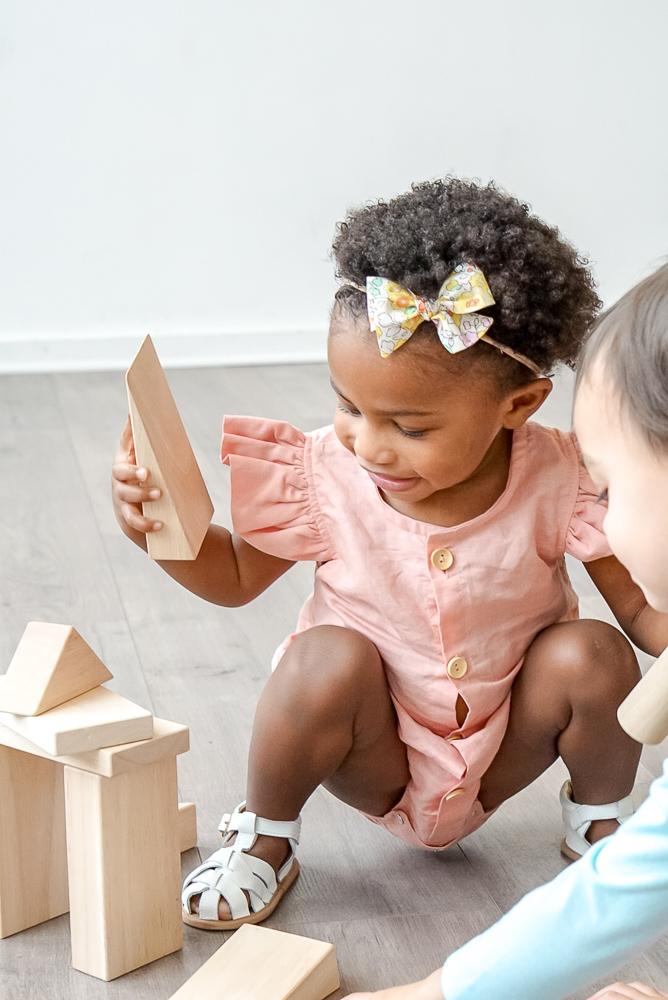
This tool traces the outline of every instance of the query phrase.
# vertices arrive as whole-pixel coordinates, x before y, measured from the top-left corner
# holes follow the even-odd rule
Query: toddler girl
[[[231,469],[234,534],[212,525],[196,561],[161,565],[200,597],[228,606],[249,602],[299,559],[315,562],[315,585],[293,632],[282,644],[257,709],[250,752],[246,801],[221,823],[226,844],[187,878],[183,891],[184,919],[195,926],[225,930],[267,918],[296,878],[301,807],[319,784],[410,845],[441,850],[476,829],[501,803],[525,787],[561,754],[572,779],[562,790],[565,855],[576,859],[627,816],[640,749],[617,725],[616,708],[639,677],[634,655],[622,635],[604,623],[578,620],[577,601],[564,569],[566,551],[582,560],[627,633],[642,648],[657,653],[668,641],[666,620],[646,609],[642,593],[611,555],[601,527],[605,511],[581,463],[574,437],[528,422],[552,389],[548,374],[558,362],[572,362],[599,305],[588,270],[570,246],[523,205],[494,188],[452,179],[419,185],[400,197],[352,212],[340,227],[333,247],[341,284],[332,311],[328,359],[337,403],[333,425],[307,435],[286,423],[245,417],[226,417],[221,455]],[[148,472],[135,467],[127,429],[114,471],[114,505],[122,529],[140,545],[156,526],[138,507],[152,495]]]
[[[355,994],[354,1000],[470,1000],[558,1000],[611,972],[668,930],[668,760],[662,777],[653,784],[648,799],[616,835],[597,844],[583,859],[548,884],[532,892],[495,925],[452,955],[439,970],[422,982],[370,994]],[[580,367],[574,417],[575,427],[596,486],[609,497],[605,528],[612,547],[640,585],[653,607],[668,613],[668,539],[666,505],[668,486],[668,268],[667,264],[635,288],[602,317],[586,347]],[[617,983],[599,992],[593,1000],[640,1000],[668,996],[644,985]]]

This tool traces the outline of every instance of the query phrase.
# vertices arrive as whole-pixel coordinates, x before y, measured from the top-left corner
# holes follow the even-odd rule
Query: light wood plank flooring
[[[118,373],[6,376],[0,379],[0,671],[4,670],[28,619],[74,623],[115,674],[112,686],[160,715],[190,725],[192,750],[179,763],[181,798],[197,801],[202,857],[218,847],[216,828],[220,815],[243,798],[246,757],[255,702],[267,675],[272,651],[293,625],[298,608],[310,587],[311,568],[299,565],[249,607],[233,610],[210,607],[180,588],[122,536],[113,519],[109,499],[110,464],[126,410],[123,379]],[[559,765],[509,803],[481,831],[440,855],[408,849],[321,791],[306,806],[301,862],[304,874],[268,925],[329,940],[337,945],[346,990],[377,988],[422,977],[440,964],[445,955],[493,922],[526,891],[561,871],[558,790],[564,773]],[[256,414],[290,420],[308,431],[330,420],[331,400],[325,367],[311,365],[174,371],[169,378],[222,523],[229,523],[227,477],[218,460],[220,418],[223,412]],[[223,942],[223,935],[186,929],[184,951],[107,985],[70,970],[68,920],[64,917],[0,942],[0,997],[4,1000],[50,1000],[54,998],[166,998]],[[622,974],[668,987],[668,940],[664,939]],[[568,426],[570,383],[564,379],[544,409],[544,422]],[[610,618],[580,566],[572,568],[587,616]],[[646,752],[639,779],[639,797],[664,758],[661,748]],[[198,863],[198,851],[184,856],[184,873]]]

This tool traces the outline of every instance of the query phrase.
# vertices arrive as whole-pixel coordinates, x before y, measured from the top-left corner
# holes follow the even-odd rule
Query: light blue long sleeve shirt
[[[444,998],[456,1000],[559,1000],[613,972],[668,930],[668,759],[661,777],[652,784],[650,795],[639,809],[613,836],[598,842],[585,856],[550,882],[527,895],[498,922],[450,956],[444,964],[441,981]]]

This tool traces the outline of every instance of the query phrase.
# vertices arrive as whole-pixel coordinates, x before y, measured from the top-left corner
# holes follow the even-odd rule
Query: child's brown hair
[[[630,415],[648,443],[655,447],[668,448],[668,262],[629,291],[597,320],[583,350],[579,363],[578,382],[587,376],[595,362],[601,364],[612,385],[612,391],[623,411]]]

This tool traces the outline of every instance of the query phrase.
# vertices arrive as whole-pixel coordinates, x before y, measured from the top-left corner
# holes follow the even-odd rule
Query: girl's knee
[[[546,630],[536,640],[530,651],[530,657],[539,657],[545,670],[557,677],[572,690],[575,695],[583,699],[610,700],[618,704],[640,679],[640,672],[637,660],[631,644],[617,628],[605,622],[594,620],[580,620],[575,622],[561,623]]]
[[[323,694],[332,700],[359,692],[370,679],[374,680],[383,674],[382,663],[378,651],[370,640],[353,630],[333,625],[319,625],[300,633],[292,642],[276,668],[275,675],[285,684],[293,685],[302,696]]]

